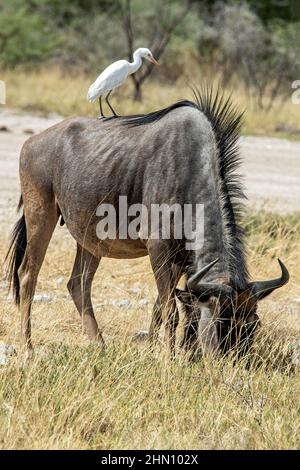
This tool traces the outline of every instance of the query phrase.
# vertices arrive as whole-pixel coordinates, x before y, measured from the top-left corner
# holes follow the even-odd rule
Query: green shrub
[[[59,42],[49,28],[44,20],[37,14],[32,14],[28,11],[27,7],[18,2],[12,1],[8,7],[0,7],[0,62],[2,66],[6,66],[13,67],[20,64],[36,63],[46,59],[53,50],[58,46]]]

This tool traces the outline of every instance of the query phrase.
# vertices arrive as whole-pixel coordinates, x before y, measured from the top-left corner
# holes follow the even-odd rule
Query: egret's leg
[[[103,113],[102,105],[101,96],[99,98],[99,102],[100,114],[99,119],[105,118],[104,114]]]
[[[106,96],[106,102],[108,105],[113,114],[114,117],[118,117],[118,116],[115,112],[110,103],[108,99],[112,91],[112,89]]]

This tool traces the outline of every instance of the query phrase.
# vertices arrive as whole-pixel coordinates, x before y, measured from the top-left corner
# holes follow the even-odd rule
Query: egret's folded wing
[[[105,69],[99,76],[96,80],[93,85],[95,90],[97,90],[99,94],[104,93],[120,85],[126,78],[128,74],[128,64],[126,60],[121,60],[112,64]]]

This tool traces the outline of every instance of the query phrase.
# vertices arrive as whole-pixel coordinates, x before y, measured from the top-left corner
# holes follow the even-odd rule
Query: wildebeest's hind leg
[[[31,332],[31,322],[30,318],[32,303],[35,291],[38,275],[41,267],[51,238],[58,219],[58,212],[55,205],[51,200],[51,203],[39,200],[37,205],[34,201],[27,201],[27,207],[25,207],[26,233],[27,243],[24,256],[21,264],[18,270],[18,275],[20,290],[21,329],[22,340],[29,354],[32,352]]]
[[[150,240],[148,247],[148,251],[158,290],[160,304],[161,306],[161,314],[165,327],[165,339],[169,353],[172,358],[175,356],[175,338],[176,330],[179,320],[179,314],[176,303],[175,294],[176,281],[172,269],[171,252],[167,241],[161,240]],[[157,316],[155,320],[157,327],[159,317]],[[156,328],[154,325],[154,331]]]
[[[93,279],[99,265],[100,259],[96,258],[90,253],[78,244],[77,245],[77,251],[72,273],[68,285],[68,289],[79,313],[82,319],[83,326],[88,335],[89,339],[94,342],[99,342],[102,348],[106,347],[101,333],[99,330],[94,314],[91,298],[91,288]]]

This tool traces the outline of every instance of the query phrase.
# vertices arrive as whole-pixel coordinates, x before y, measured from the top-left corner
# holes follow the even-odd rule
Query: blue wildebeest
[[[176,328],[178,323],[176,296],[186,305],[186,320],[183,343],[188,348],[192,348],[196,339],[200,312],[211,327],[210,319],[214,320],[212,335],[214,347],[224,352],[239,345],[245,352],[252,342],[254,332],[259,322],[256,312],[258,302],[288,281],[288,271],[280,261],[281,276],[273,280],[250,282],[246,266],[243,233],[240,225],[242,190],[236,171],[239,162],[238,141],[241,117],[233,108],[230,99],[226,100],[219,94],[207,89],[197,93],[195,102],[182,101],[162,110],[141,116],[132,116],[103,121],[86,118],[74,118],[66,120],[27,140],[22,149],[20,159],[21,198],[19,208],[24,207],[24,212],[15,227],[9,252],[10,259],[9,272],[14,291],[15,299],[21,310],[22,338],[29,352],[32,348],[30,318],[31,307],[39,272],[54,229],[60,216],[77,243],[77,254],[68,287],[90,339],[104,346],[103,338],[95,319],[91,299],[91,287],[94,276],[102,257],[128,259],[149,255],[158,289],[158,298],[155,304],[149,334],[151,340],[155,343],[162,321],[165,326],[166,341],[170,352],[174,353]],[[95,212],[100,203],[109,203],[118,210],[119,195],[128,197],[128,205],[139,203],[150,209],[151,204],[204,204],[204,244],[196,250],[186,250],[186,239],[176,239],[171,235],[168,239],[145,237],[141,225],[138,239],[113,239],[99,240],[96,233],[98,218]],[[182,292],[175,287],[181,275],[185,275],[186,287]]]

